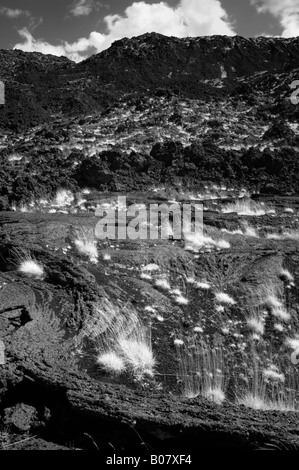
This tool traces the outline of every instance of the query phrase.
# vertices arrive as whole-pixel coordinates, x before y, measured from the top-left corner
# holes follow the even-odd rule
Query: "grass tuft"
[[[102,354],[100,353],[97,358],[97,363],[108,373],[116,374],[117,375],[125,371],[126,367],[123,359],[116,354],[116,353],[112,351],[110,352],[104,353]]]
[[[271,212],[273,213],[273,209],[272,209],[264,204],[255,202],[249,199],[245,199],[241,200],[238,200],[232,203],[226,204],[222,207],[222,213],[231,213],[235,212],[239,215],[252,216],[261,216]]]
[[[45,274],[43,266],[39,263],[37,261],[34,257],[24,250],[20,249],[13,250],[13,255],[16,260],[17,268],[19,272],[27,276],[32,278],[41,280],[44,278]]]
[[[96,264],[98,261],[98,257],[97,242],[95,238],[94,232],[92,228],[85,227],[81,227],[76,229],[74,235],[74,244],[78,252],[89,259],[91,263]]]

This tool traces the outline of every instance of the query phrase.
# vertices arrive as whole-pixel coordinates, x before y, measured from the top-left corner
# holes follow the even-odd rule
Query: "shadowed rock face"
[[[139,37],[115,42],[109,49],[78,64],[72,62],[66,58],[18,51],[0,51],[0,69],[6,88],[6,105],[0,107],[0,167],[0,208],[3,210],[38,199],[54,197],[57,190],[65,188],[77,193],[86,187],[100,191],[125,191],[148,190],[154,187],[167,187],[201,193],[205,186],[213,184],[269,194],[298,195],[298,106],[291,103],[291,85],[298,77],[297,58],[298,52],[298,39],[222,37],[218,36],[180,39],[153,34],[147,34]]]
[[[251,39],[223,37],[176,39],[154,33],[115,42],[110,49],[77,65],[65,58],[18,51],[0,51],[0,80],[5,81],[8,106],[0,107],[0,365],[0,446],[5,449],[78,449],[141,453],[183,453],[192,448],[227,449],[298,448],[298,420],[299,386],[295,365],[290,360],[293,345],[299,343],[298,299],[299,259],[298,109],[290,102],[290,83],[297,78],[299,39]],[[127,196],[127,205],[182,203],[195,205],[197,201],[204,203],[204,239],[158,240],[95,240],[92,234],[98,221],[97,205],[107,209],[116,206],[118,195]],[[244,396],[259,390],[250,406],[240,404]],[[117,216],[116,225],[123,228],[135,217],[131,214],[125,222]],[[136,362],[136,343],[140,352]]]

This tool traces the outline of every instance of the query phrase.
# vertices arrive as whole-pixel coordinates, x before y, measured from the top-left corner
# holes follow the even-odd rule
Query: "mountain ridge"
[[[228,96],[238,89],[244,79],[250,80],[262,73],[275,74],[291,72],[298,67],[299,47],[299,38],[284,39],[280,38],[261,38],[247,39],[240,36],[209,36],[193,38],[181,38],[169,37],[156,33],[147,33],[130,39],[124,38],[114,42],[110,48],[77,64],[67,58],[17,50],[10,51],[0,50],[0,78],[6,85],[6,105],[0,108],[0,124],[3,129],[18,130],[25,127],[31,127],[52,120],[53,115],[75,116],[101,112],[126,94],[135,96],[154,92],[160,88],[166,89],[178,96],[194,99]]]

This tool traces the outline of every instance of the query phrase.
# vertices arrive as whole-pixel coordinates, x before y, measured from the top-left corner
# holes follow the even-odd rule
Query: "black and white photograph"
[[[138,469],[164,466],[204,468],[203,451],[211,458],[231,451],[299,451],[299,0],[0,0],[0,450],[13,455],[32,455],[26,451],[59,451],[70,465],[69,455],[81,456],[92,450],[99,468],[122,465]]]

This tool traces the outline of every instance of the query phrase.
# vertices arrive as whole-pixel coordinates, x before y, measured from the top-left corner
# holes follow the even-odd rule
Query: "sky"
[[[218,34],[231,36],[240,35],[244,37],[271,36],[290,37],[299,36],[299,0],[168,0],[162,1],[154,0],[133,1],[129,0],[52,0],[0,0],[0,49],[17,49],[40,52],[47,54],[63,55],[77,62],[106,49],[116,40],[126,37],[131,37],[154,31],[168,36],[185,37],[205,36]]]

